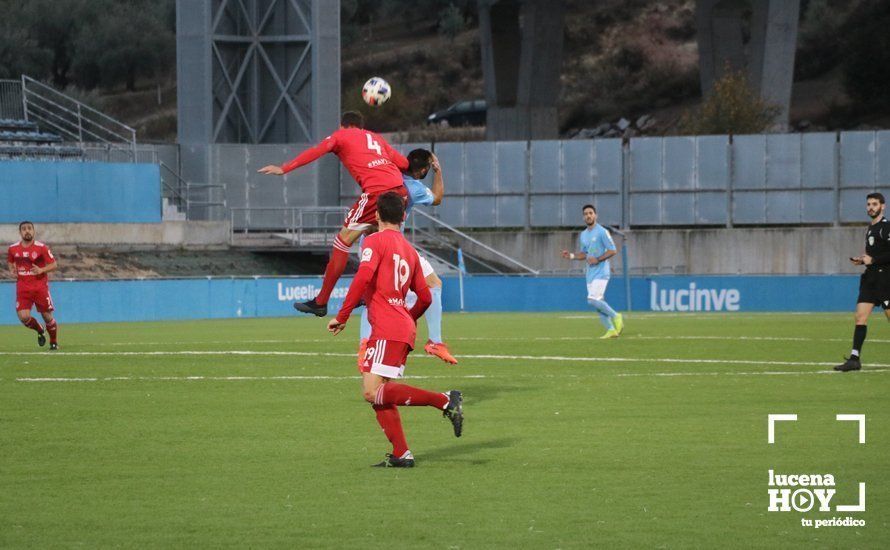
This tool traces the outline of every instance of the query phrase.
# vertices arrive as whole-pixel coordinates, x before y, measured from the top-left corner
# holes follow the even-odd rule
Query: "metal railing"
[[[435,235],[430,231],[417,227],[414,216],[418,216],[429,223],[438,230],[445,230],[449,237],[471,243],[475,247],[483,250],[505,264],[531,275],[537,275],[539,271],[503,253],[429,214],[416,208],[412,210],[411,227],[413,232],[426,236]],[[492,262],[486,262],[480,259],[478,253],[471,256],[471,258],[497,273],[503,272],[490,264]],[[459,248],[463,249],[464,256],[468,256],[464,246]],[[459,246],[451,242],[452,247],[456,250]],[[441,240],[441,236],[436,236]]]
[[[236,236],[240,234],[245,236],[251,233],[273,233],[280,234],[294,246],[303,247],[328,246],[332,244],[333,236],[342,225],[347,209],[346,207],[320,207],[234,207],[229,209],[231,236],[230,242],[234,243]]]
[[[17,79],[0,79],[0,119],[25,119],[25,114],[22,81]]]
[[[23,107],[23,119],[36,122],[44,128],[59,134],[65,139],[82,144],[91,143],[99,143],[111,148],[127,151],[132,160],[136,158],[136,133],[134,129],[111,117],[69,96],[26,75],[21,76],[21,91]]]
[[[231,232],[230,242],[234,243],[238,236],[246,237],[252,233],[274,233],[298,247],[314,247],[329,246],[335,234],[341,228],[347,207],[316,206],[312,207],[236,207],[228,209]],[[419,209],[414,209],[405,230],[415,247],[424,254],[431,257],[452,269],[458,270],[457,263],[439,254],[436,249],[445,249],[456,253],[468,243],[477,250],[484,250],[487,254],[487,259],[482,258],[478,252],[470,253],[463,249],[463,256],[492,273],[505,274],[503,266],[508,266],[524,274],[537,275],[538,271],[507,255]],[[415,221],[415,215],[420,216],[431,228],[419,227]]]
[[[163,194],[167,198],[182,212],[188,216],[189,206],[189,183],[185,180],[174,170],[161,160],[156,159],[156,163],[159,165]],[[170,183],[170,179],[175,180],[175,185]]]

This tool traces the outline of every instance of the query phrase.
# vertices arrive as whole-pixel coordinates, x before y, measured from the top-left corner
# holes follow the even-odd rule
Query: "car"
[[[445,109],[429,115],[427,119],[428,124],[435,124],[447,127],[450,126],[480,126],[485,125],[487,109],[486,100],[467,100],[457,102]]]

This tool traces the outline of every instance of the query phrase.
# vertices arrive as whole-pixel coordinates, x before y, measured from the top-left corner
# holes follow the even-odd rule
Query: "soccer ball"
[[[362,91],[362,98],[367,104],[374,107],[378,107],[385,103],[391,96],[391,87],[385,80],[379,77],[371,77],[364,85]]]

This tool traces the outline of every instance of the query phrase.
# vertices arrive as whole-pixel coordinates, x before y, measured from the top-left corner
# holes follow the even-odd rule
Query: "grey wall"
[[[859,273],[862,269],[851,265],[847,258],[863,251],[865,226],[865,222],[860,227],[788,228],[742,228],[635,230],[627,233],[628,259],[632,274],[819,274]],[[559,254],[562,249],[577,250],[577,238],[582,226],[576,230],[530,231],[525,232],[497,231],[472,232],[474,237],[534,268],[547,271],[581,270],[581,264],[561,259]],[[613,271],[622,273],[622,259],[619,254],[612,262]],[[468,251],[485,257],[485,252],[467,247]],[[620,248],[624,241],[616,235],[616,245]]]
[[[442,164],[446,182],[446,200],[435,212],[445,222],[464,228],[531,228],[575,226],[583,203],[596,203],[603,224],[630,227],[840,224],[861,222],[865,195],[874,190],[890,191],[890,131],[753,135],[747,136],[651,137],[630,139],[626,144],[617,139],[409,144],[399,146],[404,152],[418,145],[434,149]],[[341,204],[349,204],[359,191],[348,174],[341,170]]]

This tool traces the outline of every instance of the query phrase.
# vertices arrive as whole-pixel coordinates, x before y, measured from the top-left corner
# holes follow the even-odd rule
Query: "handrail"
[[[135,129],[113,118],[108,115],[89,106],[61,92],[26,75],[22,75],[23,81],[33,83],[67,99],[79,105],[83,108],[96,114],[106,119],[110,122],[118,125],[124,128],[130,132],[135,133]]]
[[[129,150],[132,160],[136,161],[136,132],[133,128],[86,104],[27,75],[22,75],[20,80],[21,84],[24,116],[26,120],[33,118],[40,120],[63,134],[80,143],[85,143],[85,135],[96,139],[101,143],[113,146],[120,144],[125,146],[121,150]]]
[[[412,226],[411,230],[415,235],[419,233],[427,238],[436,240],[439,244],[456,252],[462,249],[449,241],[445,238],[425,229]],[[479,264],[495,273],[503,274],[503,271],[491,264],[483,260],[477,256],[463,251],[462,253],[466,259],[467,258]],[[411,243],[416,246],[416,243]]]
[[[336,206],[290,206],[288,207],[230,207],[229,212],[232,239],[237,233],[246,234],[252,230],[249,218],[251,212],[278,212],[282,214],[280,223],[262,223],[262,229],[268,230],[270,226],[277,225],[288,234],[296,235],[299,242],[302,242],[305,216],[322,215],[322,221],[311,227],[318,229],[336,229],[340,227],[340,219],[335,223],[327,224],[325,217],[329,214],[343,215],[346,211],[346,207]],[[485,244],[448,224],[441,221],[418,209],[414,209],[413,212],[487,251],[509,264],[517,266],[527,273],[537,275],[538,271]],[[442,236],[433,233],[412,223],[410,230],[438,242],[447,248],[457,251],[458,247]],[[491,263],[480,258],[475,254],[464,253],[470,260],[495,273],[504,273]],[[451,268],[458,269],[457,265],[415,244],[420,250]],[[236,218],[244,215],[244,224],[240,227],[236,227]]]
[[[431,257],[440,262],[446,265],[450,268],[456,271],[460,270],[459,266],[447,260],[423,247],[414,243],[411,244],[426,257]]]
[[[467,240],[502,259],[531,273],[537,275],[538,271],[476,239],[448,224],[419,209],[415,208],[411,213],[420,215],[424,218],[446,229]]]

